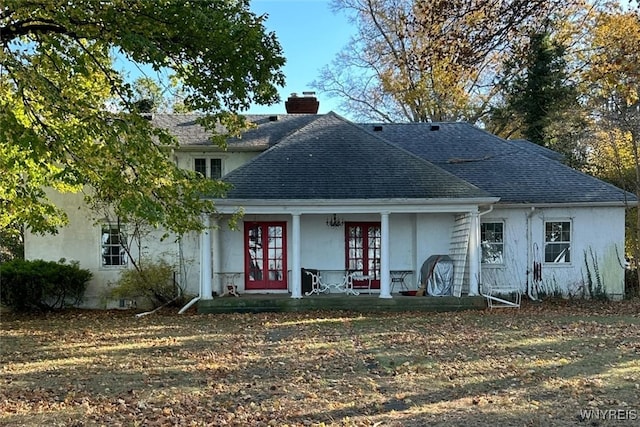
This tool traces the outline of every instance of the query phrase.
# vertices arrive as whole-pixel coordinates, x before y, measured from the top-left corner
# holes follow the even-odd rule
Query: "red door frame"
[[[245,274],[245,290],[287,290],[287,247],[286,222],[245,222],[244,232]]]
[[[380,238],[381,222],[347,222],[345,225],[345,266],[346,270],[354,270],[361,271],[365,275],[370,275],[374,278],[371,281],[371,289],[380,289],[380,263]],[[362,248],[354,248],[350,248],[350,230],[355,227],[362,227]],[[372,245],[370,241],[369,230],[375,227],[378,229],[377,237],[378,241],[378,246]],[[376,251],[378,257],[377,270],[375,266],[370,270],[371,261],[375,262],[375,255]],[[362,263],[361,269],[351,261],[361,259]],[[362,251],[361,256],[351,253],[350,249],[358,250],[359,249]],[[374,260],[370,259],[369,254],[370,250],[374,250]]]

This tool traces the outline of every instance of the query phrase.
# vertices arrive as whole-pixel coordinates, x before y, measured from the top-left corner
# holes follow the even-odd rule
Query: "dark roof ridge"
[[[467,121],[444,121],[420,122],[406,121],[408,122],[358,122],[355,124],[364,126],[367,125],[399,125],[427,125],[450,124],[471,124]]]

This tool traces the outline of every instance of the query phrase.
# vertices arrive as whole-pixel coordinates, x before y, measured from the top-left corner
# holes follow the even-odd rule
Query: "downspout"
[[[480,226],[481,222],[481,217],[493,211],[494,207],[495,206],[491,205],[490,204],[489,209],[483,212],[478,212],[478,223]],[[480,288],[482,275],[482,263],[480,259],[478,262],[478,288]],[[478,244],[481,244],[480,240],[480,236],[478,236],[477,240]],[[479,294],[483,296],[483,292],[479,289],[478,290]],[[480,232],[479,227],[477,231],[479,234]]]
[[[180,310],[178,313],[178,314],[182,314],[186,312],[190,307],[198,301],[200,300],[200,295],[199,295],[195,297],[190,301],[182,308]]]
[[[534,272],[529,269],[533,266],[533,261],[531,252],[532,242],[532,232],[531,219],[535,212],[536,208],[532,206],[530,211],[527,215],[527,278],[526,282],[527,292],[527,296],[533,301],[537,301],[537,298],[533,296],[532,291],[532,285],[531,276]]]

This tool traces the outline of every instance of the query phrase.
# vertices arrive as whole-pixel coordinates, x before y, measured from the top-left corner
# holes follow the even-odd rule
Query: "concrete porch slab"
[[[392,299],[382,299],[375,295],[368,295],[348,296],[337,294],[306,296],[300,299],[293,299],[287,294],[243,294],[239,297],[227,296],[214,298],[210,300],[199,300],[197,308],[199,313],[207,314],[214,313],[246,313],[312,311],[317,310],[368,312],[375,312],[386,311],[390,312],[417,311],[423,311],[427,312],[438,311],[482,310],[486,308],[486,300],[480,296],[469,296],[455,297],[451,296],[435,297],[394,295]]]

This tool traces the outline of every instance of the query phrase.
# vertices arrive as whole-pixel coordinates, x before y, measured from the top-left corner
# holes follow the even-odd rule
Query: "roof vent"
[[[438,125],[436,125],[432,124],[430,128],[431,131],[436,131],[440,130],[440,126]]]
[[[268,120],[271,122],[279,121],[278,120],[278,116],[276,115],[273,115],[269,116]]]
[[[285,107],[288,114],[317,114],[319,107],[319,102],[315,96],[315,92],[303,92],[304,96],[300,97],[296,93],[292,93],[288,99],[285,103]]]
[[[383,130],[383,126],[379,125],[377,125],[373,127],[374,132],[379,132]]]

